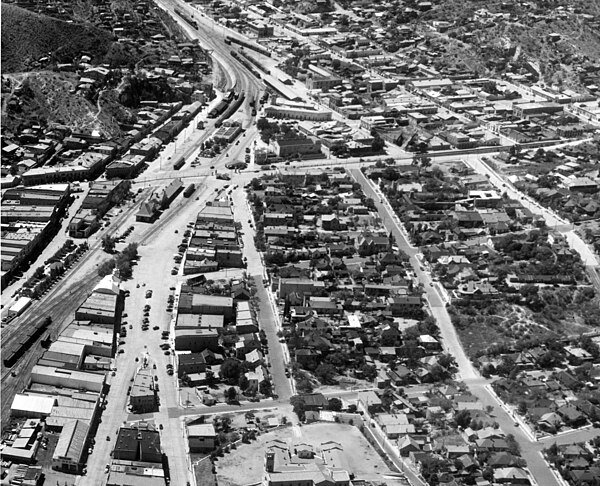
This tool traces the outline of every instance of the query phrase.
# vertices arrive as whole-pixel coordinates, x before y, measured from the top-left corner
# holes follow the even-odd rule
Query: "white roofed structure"
[[[111,274],[104,277],[96,286],[93,291],[94,293],[98,293],[115,295],[119,295],[120,291],[120,280],[115,276]]]
[[[51,413],[56,401],[54,397],[34,394],[30,395],[20,394],[16,394],[11,405],[11,415],[18,417],[23,417],[40,418],[49,416]]]

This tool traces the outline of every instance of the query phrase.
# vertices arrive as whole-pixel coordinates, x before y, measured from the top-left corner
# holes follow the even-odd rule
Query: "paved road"
[[[110,386],[107,409],[102,413],[102,421],[98,428],[96,446],[88,461],[88,478],[102,477],[105,465],[110,463],[110,453],[114,447],[117,430],[124,422],[146,418],[164,426],[161,432],[161,444],[169,461],[172,483],[184,485],[192,477],[187,460],[187,447],[180,421],[170,416],[169,410],[178,407],[178,395],[176,377],[166,374],[166,364],[172,361],[172,356],[166,356],[160,348],[162,330],[170,329],[171,315],[165,311],[168,297],[179,278],[171,274],[172,261],[171,256],[176,250],[188,222],[194,219],[202,204],[214,196],[214,191],[205,190],[201,195],[199,201],[182,198],[163,214],[160,220],[153,225],[135,224],[145,229],[140,235],[139,240],[145,243],[139,247],[140,260],[134,271],[134,278],[122,285],[131,293],[125,304],[127,334],[121,347],[125,353],[116,355],[115,362],[117,368],[116,377],[109,376]],[[144,355],[148,355],[150,368],[158,378],[160,405],[158,412],[141,416],[130,414],[126,408],[128,400],[127,391],[135,372],[141,364]],[[150,330],[142,332],[143,306],[150,303]],[[152,299],[145,299],[146,290],[153,290]],[[212,181],[215,187],[221,185],[223,181]],[[155,257],[164,254],[164,259]]]
[[[283,402],[287,401],[293,395],[291,381],[284,375],[287,361],[284,348],[285,344],[279,342],[278,332],[281,324],[276,309],[273,304],[271,295],[263,282],[263,278],[266,273],[263,265],[262,258],[256,248],[254,240],[255,231],[250,226],[250,222],[253,221],[242,184],[238,184],[238,188],[232,192],[233,207],[236,218],[242,225],[244,253],[248,263],[247,273],[253,277],[257,287],[257,296],[259,301],[258,318],[260,326],[265,332],[267,336],[269,352],[268,359],[271,366],[269,370],[272,376],[275,392]],[[238,176],[234,181],[240,180]]]
[[[376,186],[364,176],[359,169],[351,169],[350,173],[361,185],[366,195],[374,200],[375,204],[387,230],[392,232],[399,247],[409,255],[411,264],[420,282],[424,284],[425,296],[429,304],[430,309],[439,326],[445,350],[455,357],[458,367],[457,378],[462,379],[470,390],[484,405],[494,407],[494,415],[502,430],[515,436],[521,448],[523,458],[527,461],[529,469],[540,485],[549,486],[560,485],[550,470],[548,465],[539,454],[540,446],[536,443],[532,443],[528,436],[519,427],[515,427],[515,419],[501,407],[493,394],[488,388],[489,381],[480,376],[466,355],[446,309],[443,297],[439,292],[437,286],[432,286],[431,274],[421,269],[421,264],[417,258],[418,250],[410,244],[398,219],[386,199]]]

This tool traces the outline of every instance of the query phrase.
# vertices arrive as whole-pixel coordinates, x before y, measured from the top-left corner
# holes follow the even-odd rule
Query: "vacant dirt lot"
[[[217,477],[219,486],[237,486],[253,484],[261,481],[264,471],[263,467],[265,446],[269,441],[276,439],[283,440],[291,444],[303,442],[312,444],[317,447],[324,442],[336,439],[343,447],[356,479],[383,480],[383,475],[391,473],[375,450],[373,450],[361,433],[355,426],[333,423],[315,423],[300,427],[296,426],[287,427],[263,434],[255,441],[250,444],[243,444],[217,461]],[[390,485],[394,482],[386,478],[386,482]]]

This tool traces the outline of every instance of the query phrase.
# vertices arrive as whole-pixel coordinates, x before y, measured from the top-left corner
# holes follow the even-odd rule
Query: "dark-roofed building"
[[[328,407],[328,401],[323,394],[319,393],[314,393],[312,394],[300,395],[305,405],[305,410],[319,410],[324,409]]]
[[[159,432],[147,425],[145,427],[139,425],[136,427],[120,427],[118,436],[113,453],[113,458],[118,460],[135,461],[154,463],[162,463],[162,453]]]

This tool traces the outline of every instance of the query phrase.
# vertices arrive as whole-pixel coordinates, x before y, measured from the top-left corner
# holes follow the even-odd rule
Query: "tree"
[[[268,120],[265,118],[259,118],[257,121],[256,125],[258,130],[261,131],[266,130],[270,128],[270,124]]]
[[[293,396],[290,400],[291,405],[292,403],[294,413],[296,413],[298,417],[299,420],[302,421],[305,419],[305,403],[301,396]]]
[[[361,370],[365,379],[371,382],[377,377],[377,368],[373,365],[364,364],[361,368]]]
[[[261,394],[266,396],[270,396],[272,392],[272,385],[270,381],[266,380],[265,380],[261,382],[259,386],[259,390]]]
[[[237,392],[235,388],[234,387],[230,387],[226,392],[225,395],[226,399],[228,402],[232,402],[236,400],[237,396]]]
[[[443,353],[438,356],[438,364],[444,368],[448,370],[450,370],[454,368],[456,368],[457,364],[455,359],[452,355],[444,353]]]
[[[508,434],[505,439],[507,443],[508,447],[508,451],[512,454],[516,456],[520,456],[520,447],[513,434]]]
[[[131,243],[125,247],[122,252],[123,255],[129,260],[133,260],[138,258],[138,244],[136,243]]]
[[[371,143],[371,147],[373,151],[374,152],[378,153],[382,151],[384,149],[385,145],[385,141],[377,134],[376,134]]]
[[[119,273],[119,278],[126,280],[130,279],[132,276],[132,269],[130,260],[121,253],[116,259],[116,267]]]
[[[467,428],[471,421],[470,411],[466,410],[460,410],[455,416],[455,421],[457,425],[463,428]]]
[[[99,276],[103,277],[112,273],[112,272],[115,267],[115,263],[114,259],[104,261],[102,264],[99,265],[97,272]]]
[[[328,400],[328,409],[332,411],[341,411],[342,407],[342,401],[338,398],[334,397]]]
[[[321,382],[325,384],[335,384],[335,377],[337,373],[336,368],[332,365],[328,363],[322,363],[316,368],[315,373]]]
[[[102,239],[102,247],[105,252],[109,253],[113,253],[115,249],[116,243],[116,239],[109,236],[110,235],[105,235]]]
[[[382,407],[387,410],[389,410],[395,399],[394,393],[393,392],[391,388],[386,388],[381,396]]]
[[[234,358],[227,358],[222,364],[220,369],[220,373],[223,379],[228,383],[232,385],[238,383],[240,375],[243,370],[240,361]]]
[[[521,415],[526,415],[527,411],[527,403],[524,401],[520,401],[518,404],[518,413]]]
[[[421,168],[422,169],[424,169],[430,166],[431,166],[432,159],[429,157],[424,153],[414,153],[412,161],[412,165],[417,166],[418,168],[418,175],[420,175]]]
[[[247,389],[249,385],[249,381],[245,374],[240,374],[238,385],[241,390],[245,390]]]

